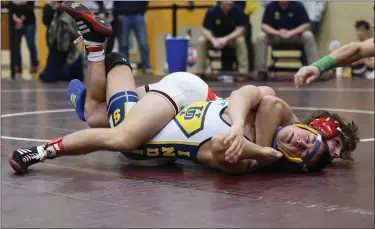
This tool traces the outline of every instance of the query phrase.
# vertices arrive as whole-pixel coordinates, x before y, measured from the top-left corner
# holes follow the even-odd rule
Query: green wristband
[[[335,66],[335,60],[330,56],[326,56],[321,59],[313,63],[312,66],[316,66],[320,71],[321,74],[331,69]]]

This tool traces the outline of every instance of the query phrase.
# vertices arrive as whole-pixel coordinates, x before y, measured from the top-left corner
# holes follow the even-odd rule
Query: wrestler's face
[[[313,133],[309,131],[295,126],[289,125],[280,130],[276,138],[276,140],[278,147],[289,153],[290,156],[301,158],[306,158],[313,153],[315,145],[317,144],[318,136]],[[313,163],[324,150],[324,144],[321,144],[318,151],[308,164]]]
[[[341,153],[343,146],[343,142],[340,136],[336,136],[336,137],[330,139],[325,142],[327,143],[329,150],[329,152],[332,158],[339,158],[341,157]]]

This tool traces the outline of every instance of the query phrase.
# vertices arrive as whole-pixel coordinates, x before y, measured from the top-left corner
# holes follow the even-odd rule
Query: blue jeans
[[[107,38],[105,50],[105,53],[108,54],[112,52],[114,46],[115,40],[116,39],[117,39],[119,43],[120,37],[120,23],[118,18],[115,18],[111,23],[111,24],[113,31],[112,35],[111,36]]]
[[[46,82],[69,81],[73,79],[78,79],[83,81],[84,76],[83,59],[81,54],[79,57],[74,63],[70,64],[66,63],[66,54],[59,52],[53,48],[50,48],[45,69],[43,71],[40,75],[40,79],[44,82]]]
[[[22,29],[18,30],[15,30],[15,36],[14,34],[15,43],[15,47],[14,54],[15,52],[15,57],[14,61],[15,61],[14,65],[19,67],[22,68],[21,44],[22,37],[24,34],[27,42],[28,50],[29,48],[30,59],[32,67],[38,67],[38,60],[36,46],[35,41],[36,29],[36,25],[34,24],[30,24],[28,25],[24,25]]]
[[[129,52],[129,34],[132,28],[135,33],[135,35],[140,47],[140,51],[142,62],[141,68],[144,70],[150,68],[149,59],[149,48],[147,40],[146,27],[144,18],[144,14],[133,14],[135,15],[124,16],[120,16],[121,29],[120,30],[120,44],[119,51],[128,58]]]

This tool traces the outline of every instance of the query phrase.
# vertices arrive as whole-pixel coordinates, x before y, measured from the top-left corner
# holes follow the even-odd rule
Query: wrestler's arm
[[[226,150],[230,147],[230,144],[225,144],[224,140],[227,136],[219,135],[211,138],[211,147],[205,149],[198,154],[198,160],[202,163],[210,167],[215,169],[219,169],[226,173],[233,174],[241,174],[250,171],[252,168],[252,166],[256,160],[269,161],[267,162],[272,163],[279,159],[283,155],[278,152],[267,147],[262,147],[250,141],[246,140],[245,139],[243,152],[240,159],[235,163],[230,163],[225,160],[225,154]]]
[[[294,123],[299,121],[288,104],[281,99],[271,95],[265,95],[262,99],[258,107],[255,123],[256,129],[256,144],[247,140],[244,141],[244,147],[241,154],[239,156],[237,163],[227,163],[225,160],[220,164],[223,171],[225,169],[230,172],[245,172],[254,169],[252,161],[257,161],[256,165],[258,168],[273,163],[283,156],[281,153],[271,148],[272,146],[275,131],[278,127]],[[220,156],[219,161],[221,161],[223,152],[219,151],[216,154]],[[212,152],[215,159],[215,147],[214,146]]]
[[[293,112],[291,108],[286,102],[281,99],[277,97],[268,95],[263,98],[259,105],[255,120],[256,132],[256,143],[261,146],[266,147],[271,147],[275,131],[278,127],[291,124],[299,121]]]
[[[326,71],[333,68],[341,66],[346,65],[359,60],[366,57],[374,57],[374,39],[372,38],[362,42],[355,42],[347,44],[339,48],[334,51],[329,55],[315,62],[312,66],[315,66],[322,72]]]
[[[229,97],[228,114],[232,121],[232,126],[243,126],[245,122],[247,116],[251,109],[256,107],[259,103],[262,98],[261,96],[261,92],[258,87],[251,85],[246,85],[237,90],[233,91]]]
[[[217,169],[230,174],[241,174],[246,172],[250,170],[251,166],[252,160],[241,160],[235,163],[230,163],[225,160],[225,154],[226,150],[230,147],[230,144],[224,144],[224,140],[226,136],[222,135],[217,135],[219,136],[214,136],[211,140],[211,146],[206,148],[202,150],[198,153],[198,160],[202,163],[213,169]],[[255,149],[259,149],[259,147],[254,147],[253,152]]]
[[[256,87],[252,85],[248,85],[232,92],[229,99],[229,103],[227,111],[232,124],[229,131],[229,135],[227,137],[224,141],[224,143],[230,142],[231,146],[226,153],[229,157],[226,159],[233,163],[230,159],[231,158],[235,159],[241,153],[244,146],[244,140],[243,136],[245,131],[245,123],[248,118],[253,119],[253,115],[251,111],[258,107],[260,100],[266,95],[276,95],[275,91],[271,88],[266,86],[260,87]]]

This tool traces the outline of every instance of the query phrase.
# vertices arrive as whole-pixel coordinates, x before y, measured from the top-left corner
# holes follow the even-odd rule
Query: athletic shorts
[[[145,89],[147,93],[153,93],[158,94],[164,97],[171,105],[174,109],[176,115],[186,106],[199,101],[211,101],[216,100],[216,96],[208,86],[202,79],[195,75],[191,73],[185,72],[176,72],[168,75],[158,82],[153,84],[145,85]]]

